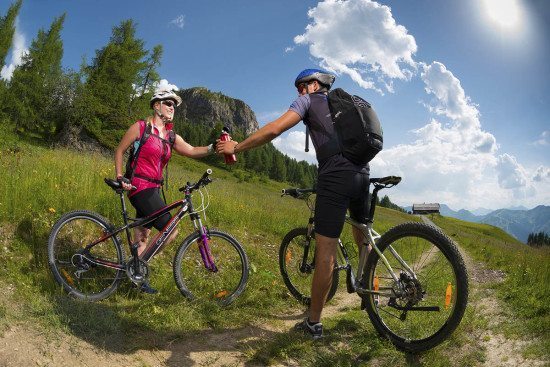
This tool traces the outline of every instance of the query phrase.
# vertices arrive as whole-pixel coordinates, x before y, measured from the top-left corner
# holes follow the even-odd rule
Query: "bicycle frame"
[[[117,191],[120,197],[122,209],[122,214],[124,221],[124,225],[105,235],[88,245],[82,250],[80,255],[92,263],[111,268],[121,270],[126,270],[126,263],[119,264],[106,260],[93,257],[89,252],[93,247],[111,238],[117,241],[121,241],[117,235],[123,231],[127,232],[126,233],[132,255],[137,255],[137,249],[132,245],[131,238],[130,229],[147,224],[153,221],[176,208],[181,207],[178,211],[158,234],[153,239],[139,257],[138,259],[148,263],[157,253],[161,252],[168,242],[168,239],[185,215],[189,214],[194,226],[195,230],[200,233],[199,250],[205,266],[208,270],[215,272],[217,269],[209,250],[207,230],[203,225],[199,214],[194,209],[191,197],[191,191],[188,185],[185,189],[185,198],[177,201],[161,209],[146,217],[138,219],[130,218],[127,213],[123,191]]]

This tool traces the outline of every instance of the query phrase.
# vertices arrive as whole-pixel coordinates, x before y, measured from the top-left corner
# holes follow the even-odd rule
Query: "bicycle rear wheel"
[[[396,282],[377,253],[372,251],[367,260],[365,278],[372,289],[379,288],[380,296],[369,294],[363,295],[366,302],[366,310],[375,328],[381,335],[390,339],[398,348],[410,352],[420,352],[434,347],[442,342],[454,331],[461,321],[466,307],[468,295],[468,281],[466,269],[461,256],[452,240],[435,227],[420,223],[404,223],[391,229],[380,238],[377,245],[398,277]],[[397,259],[392,252],[392,248],[414,272],[416,280],[410,273]]]
[[[248,260],[245,252],[240,243],[229,234],[216,230],[208,230],[208,243],[214,263],[217,269],[214,271],[207,269],[203,261],[199,250],[200,234],[196,232],[187,237],[180,246],[174,258],[173,268],[176,284],[183,295],[190,300],[198,300],[207,302],[214,301],[224,306],[229,305],[244,291],[248,279],[249,271]]]
[[[86,246],[110,233],[114,228],[100,215],[87,211],[73,211],[62,216],[53,227],[48,240],[48,255],[49,265],[56,281],[72,296],[88,301],[97,301],[105,298],[115,291],[125,271],[97,264],[91,259],[101,259],[117,264],[122,264],[125,258],[125,254],[115,235],[97,244],[86,254],[82,251]]]
[[[314,268],[315,240],[314,232],[309,238],[307,228],[296,228],[287,233],[282,242],[279,251],[279,267],[285,284],[293,297],[303,304],[309,305],[311,301],[311,288]],[[339,280],[339,271],[333,271],[332,283],[327,296],[326,302],[332,299],[337,289]],[[306,262],[302,267],[302,262],[306,249],[307,244],[309,244]]]

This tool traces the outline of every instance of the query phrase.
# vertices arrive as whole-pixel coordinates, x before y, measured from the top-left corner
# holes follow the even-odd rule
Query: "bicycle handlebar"
[[[303,195],[311,193],[316,193],[316,189],[314,188],[306,189],[292,188],[288,188],[286,189],[282,189],[282,194],[281,196],[287,195],[291,196],[295,198],[301,198]]]
[[[189,182],[183,187],[179,188],[180,193],[181,192],[186,191],[192,192],[195,190],[205,186],[212,182],[212,179],[208,178],[210,177],[208,176],[212,174],[212,169],[207,169],[200,179],[196,182],[197,183],[192,184]]]

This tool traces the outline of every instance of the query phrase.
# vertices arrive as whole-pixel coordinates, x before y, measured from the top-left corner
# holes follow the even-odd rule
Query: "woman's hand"
[[[121,183],[123,189],[127,191],[131,191],[132,190],[136,188],[130,184],[132,183],[126,177],[122,176],[117,176],[117,181]]]
[[[235,154],[235,148],[239,143],[236,141],[232,140],[226,141],[222,141],[218,139],[216,142],[217,142],[216,147],[216,152],[219,154],[225,154],[229,155],[231,154]]]

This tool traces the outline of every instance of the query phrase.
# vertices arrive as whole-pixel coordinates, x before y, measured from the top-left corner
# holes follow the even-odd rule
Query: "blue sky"
[[[67,13],[63,32],[64,50],[63,66],[78,69],[83,60],[90,61],[96,50],[107,44],[113,26],[130,17],[138,23],[137,36],[144,39],[148,48],[161,43],[164,49],[160,76],[180,88],[203,86],[242,100],[252,107],[261,125],[285,111],[296,96],[292,81],[303,68],[323,67],[337,74],[336,86],[360,95],[372,103],[384,127],[385,150],[371,163],[373,176],[394,174],[403,176],[403,182],[389,193],[393,201],[406,206],[416,202],[443,202],[455,209],[497,208],[523,205],[530,208],[540,204],[550,205],[550,2],[542,0],[384,1],[357,0],[337,1],[174,1],[170,2],[112,1],[25,0],[18,19],[12,54],[8,55],[2,77],[7,78],[40,28],[47,28],[56,16]],[[303,127],[299,125],[273,142],[277,147],[293,157],[314,161],[314,155],[305,156]],[[1,1],[0,13],[4,15],[11,1]]]

